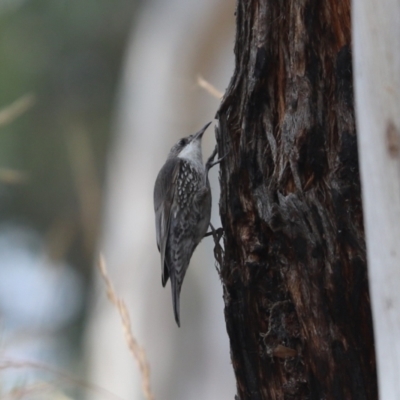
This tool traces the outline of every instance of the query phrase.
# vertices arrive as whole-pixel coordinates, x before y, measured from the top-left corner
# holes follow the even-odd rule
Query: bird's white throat
[[[194,140],[188,144],[179,154],[178,157],[184,159],[185,159],[195,164],[196,164],[196,166],[200,168],[204,168],[202,156],[201,141],[202,140]]]

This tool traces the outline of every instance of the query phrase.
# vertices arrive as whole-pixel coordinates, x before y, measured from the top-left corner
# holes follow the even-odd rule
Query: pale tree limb
[[[396,0],[353,0],[352,18],[353,22],[353,55],[355,71],[355,97],[361,173],[364,219],[366,230],[369,281],[372,305],[378,372],[379,395],[382,400],[396,400],[400,398],[400,254],[399,246],[400,242],[400,54],[399,49],[400,27],[400,2]]]

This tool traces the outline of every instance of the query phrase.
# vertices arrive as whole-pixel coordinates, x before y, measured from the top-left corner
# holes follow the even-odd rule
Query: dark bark
[[[239,399],[377,399],[377,387],[373,335],[368,287],[353,101],[351,51],[350,0],[305,0],[301,1],[239,0],[237,9],[236,68],[218,113],[219,125],[218,142],[220,155],[228,154],[221,164],[221,194],[220,209],[224,234],[225,252],[221,267],[221,278],[224,286],[225,316],[231,347],[232,361],[237,380],[237,390]]]

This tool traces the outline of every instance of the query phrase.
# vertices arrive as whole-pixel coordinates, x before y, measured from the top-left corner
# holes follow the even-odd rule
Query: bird
[[[217,152],[217,146],[205,165],[203,164],[202,151],[201,147],[203,134],[211,123],[209,122],[195,134],[181,139],[171,148],[166,161],[157,176],[154,188],[154,206],[157,244],[161,259],[162,279],[163,288],[170,277],[174,315],[176,323],[180,328],[180,294],[183,281],[193,253],[199,243],[206,234],[210,223],[211,211],[211,191],[208,176],[209,169],[222,160],[213,161]]]

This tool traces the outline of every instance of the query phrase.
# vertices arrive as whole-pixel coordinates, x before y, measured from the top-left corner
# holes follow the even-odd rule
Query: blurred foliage
[[[13,122],[0,128],[0,168],[13,169],[22,173],[27,177],[22,184],[10,184],[6,181],[0,181],[0,220],[19,222],[33,227],[46,236],[55,234],[56,227],[61,226],[60,237],[68,236],[69,243],[65,250],[75,265],[87,265],[92,255],[94,238],[85,245],[79,190],[82,186],[75,178],[81,175],[71,163],[71,150],[69,143],[80,143],[76,139],[76,132],[83,136],[91,154],[92,172],[88,179],[98,179],[97,184],[100,188],[104,174],[106,153],[110,142],[110,125],[122,59],[134,13],[134,2],[119,0],[0,0],[0,110],[27,93],[35,95],[35,104],[23,115]],[[95,236],[96,230],[89,230]]]
[[[15,223],[36,231],[45,239],[47,253],[54,259],[65,259],[84,276],[86,286],[89,281],[100,220],[101,190],[104,178],[106,155],[110,145],[113,110],[123,58],[135,11],[135,1],[120,0],[0,0],[0,224]],[[58,366],[65,368],[72,363],[74,370],[83,370],[80,343],[85,315],[82,309],[76,321],[56,333],[57,345],[44,351],[43,357],[52,350]],[[45,341],[53,344],[52,330],[41,332]],[[75,398],[79,398],[80,385],[70,385]],[[51,398],[58,398],[52,390]],[[31,387],[22,385],[23,390]]]

